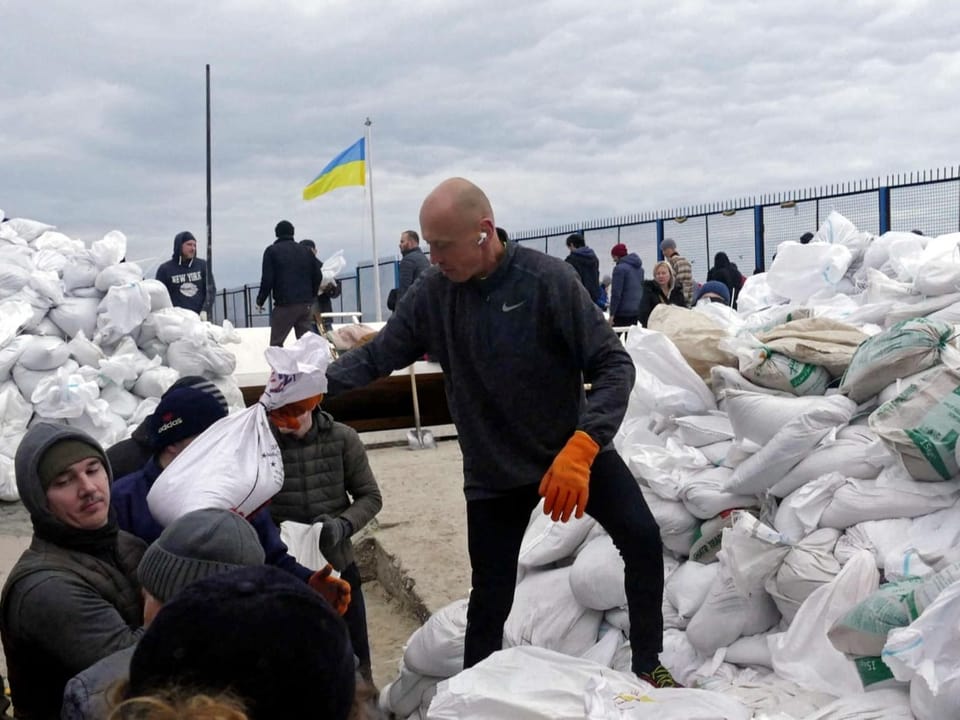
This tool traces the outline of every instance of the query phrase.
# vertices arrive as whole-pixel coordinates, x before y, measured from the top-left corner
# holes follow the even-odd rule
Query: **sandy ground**
[[[365,550],[361,553],[375,683],[381,687],[395,678],[404,643],[426,616],[449,603],[467,595],[470,575],[466,549],[465,509],[462,491],[461,457],[458,444],[452,439],[439,440],[435,449],[409,450],[406,444],[396,444],[405,434],[396,432],[363,434],[370,462],[384,497],[383,509],[371,525],[358,533],[357,544]],[[19,503],[0,505],[0,582],[4,579],[29,541],[32,530],[27,513]],[[439,439],[450,430],[438,427],[435,431]],[[0,670],[6,678],[6,665],[2,660]]]

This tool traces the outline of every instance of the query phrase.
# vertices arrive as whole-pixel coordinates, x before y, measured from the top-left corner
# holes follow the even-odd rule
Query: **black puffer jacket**
[[[355,532],[367,524],[382,507],[381,493],[369,465],[365,449],[357,433],[352,428],[334,421],[330,415],[318,408],[313,412],[313,425],[302,439],[273,430],[282,453],[285,478],[283,487],[270,504],[270,512],[276,524],[288,520],[304,523],[314,523],[322,515],[347,518]],[[333,552],[327,553],[327,559],[339,570],[354,562],[352,543],[348,537]]]
[[[283,236],[276,239],[263,253],[261,282],[256,301],[257,306],[262,306],[272,292],[274,305],[312,304],[322,281],[322,263],[316,259],[308,248],[294,241],[293,236]]]

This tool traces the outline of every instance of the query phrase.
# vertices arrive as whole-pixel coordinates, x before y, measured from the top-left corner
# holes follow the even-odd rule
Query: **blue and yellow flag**
[[[330,161],[323,169],[303,190],[303,200],[310,200],[338,187],[357,185],[365,185],[366,164],[365,159],[365,139],[363,137]]]

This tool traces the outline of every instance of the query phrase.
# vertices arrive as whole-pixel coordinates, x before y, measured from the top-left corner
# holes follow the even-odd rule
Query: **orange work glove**
[[[351,589],[349,583],[341,578],[332,576],[332,565],[328,562],[325,567],[311,575],[308,581],[309,586],[322,595],[341,616],[345,614],[351,602]]]
[[[575,508],[577,519],[582,517],[588,500],[590,468],[599,450],[598,444],[585,432],[577,430],[556,457],[540,483],[539,493],[544,499],[544,513],[551,515],[553,521],[567,522]]]

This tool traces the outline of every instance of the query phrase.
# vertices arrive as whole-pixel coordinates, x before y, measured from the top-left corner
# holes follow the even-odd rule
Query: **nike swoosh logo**
[[[525,300],[520,302],[512,305],[508,305],[505,301],[502,306],[502,310],[504,313],[509,312],[520,307],[525,304]]]

